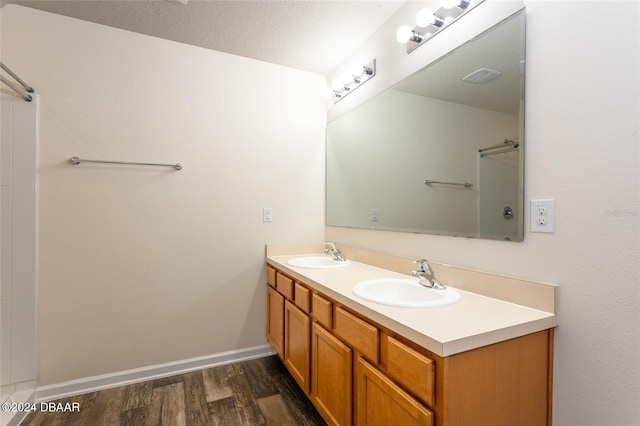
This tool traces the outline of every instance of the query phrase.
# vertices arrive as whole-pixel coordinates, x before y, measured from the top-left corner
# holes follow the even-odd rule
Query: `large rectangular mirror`
[[[523,239],[523,200],[525,13],[521,10],[418,72],[329,123],[327,130],[327,225],[334,226],[425,233],[519,241]]]

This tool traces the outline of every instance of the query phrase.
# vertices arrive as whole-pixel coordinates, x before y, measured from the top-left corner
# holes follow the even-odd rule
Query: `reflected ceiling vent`
[[[487,68],[481,68],[473,72],[462,78],[463,81],[475,84],[481,84],[486,83],[500,76],[502,74],[499,71]]]

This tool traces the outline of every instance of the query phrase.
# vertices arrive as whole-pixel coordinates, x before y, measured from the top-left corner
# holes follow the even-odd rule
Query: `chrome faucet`
[[[412,261],[419,265],[419,269],[411,271],[411,275],[415,277],[419,277],[419,283],[424,286],[430,288],[440,290],[446,289],[446,287],[436,280],[433,273],[430,268],[427,260],[422,259]]]
[[[340,250],[339,250],[334,242],[329,242],[325,243],[325,248],[324,253],[326,254],[330,254],[333,256],[333,260],[337,261],[342,262],[346,261],[346,259],[342,257]]]

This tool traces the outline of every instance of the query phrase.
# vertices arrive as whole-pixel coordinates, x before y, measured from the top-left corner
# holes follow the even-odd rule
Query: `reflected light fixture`
[[[429,39],[462,16],[474,7],[483,2],[485,0],[440,0],[441,7],[434,11],[429,8],[423,8],[418,11],[416,17],[416,27],[414,28],[408,25],[404,25],[399,28],[396,33],[396,39],[401,43],[406,43],[407,47],[407,53],[409,53],[421,45]]]
[[[333,99],[334,103],[339,101],[358,88],[367,81],[374,77],[376,72],[376,67],[375,58],[365,65],[358,64],[350,66],[350,70],[342,73],[339,78],[335,79],[331,82],[331,87],[326,89],[325,92],[327,96]]]

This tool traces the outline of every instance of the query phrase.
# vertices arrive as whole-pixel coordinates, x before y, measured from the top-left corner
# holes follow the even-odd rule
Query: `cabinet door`
[[[350,425],[352,421],[352,355],[351,350],[336,338],[316,323],[312,324],[312,385],[311,398],[319,412],[330,425]]]
[[[310,390],[309,384],[310,372],[310,317],[287,300],[285,305],[285,352],[284,363],[292,375],[304,391],[308,394]]]
[[[356,367],[357,404],[356,413],[357,425],[376,426],[401,425],[406,426],[433,425],[433,413],[404,391],[374,367],[359,357]]]
[[[284,354],[284,297],[277,292],[271,287],[267,285],[267,338],[274,348],[278,356],[283,360]]]

